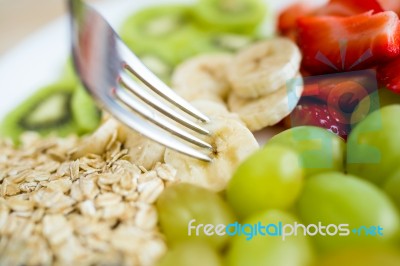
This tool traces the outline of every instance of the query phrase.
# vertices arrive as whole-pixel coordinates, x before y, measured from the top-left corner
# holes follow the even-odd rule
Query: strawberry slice
[[[306,16],[310,14],[316,9],[315,7],[304,3],[300,2],[292,5],[287,8],[279,15],[278,22],[278,29],[281,34],[295,41],[297,37],[296,38],[297,26],[297,19],[301,17]]]
[[[312,74],[336,72],[340,72],[359,69],[365,69],[391,60],[400,54],[400,25],[398,17],[394,12],[388,11],[375,14],[371,11],[362,14],[349,17],[321,16],[315,17],[303,17],[298,20],[298,42],[303,54],[303,67]]]
[[[378,80],[383,84],[389,89],[396,93],[400,93],[400,77],[399,73],[400,67],[400,58],[398,58],[388,63],[378,66],[377,71]]]
[[[322,6],[318,3],[302,2],[295,3],[284,10],[280,15],[278,19],[278,29],[281,34],[296,41],[297,31],[297,19],[306,16],[319,16],[323,15],[336,16],[350,16],[360,14],[371,10],[375,13],[382,12],[384,11],[380,4],[375,0],[331,0],[330,2]]]
[[[327,5],[319,9],[314,13],[317,15],[342,16],[350,16],[359,14],[373,10],[373,13],[383,12],[384,11],[380,4],[375,0],[331,0]]]
[[[312,126],[317,126],[328,130],[346,139],[350,131],[350,127],[349,120],[345,117],[338,111],[334,108],[329,108],[326,104],[322,103],[317,100],[311,98],[303,97],[293,111],[290,116],[290,123],[292,127],[307,125]]]
[[[317,76],[307,77],[304,80],[304,87],[303,96],[313,97],[322,101],[330,106],[334,106],[336,109],[341,111],[345,115],[350,116],[359,102],[370,94],[376,92],[378,87],[376,79],[376,75],[374,70],[363,70],[361,71],[356,71],[333,74]]]

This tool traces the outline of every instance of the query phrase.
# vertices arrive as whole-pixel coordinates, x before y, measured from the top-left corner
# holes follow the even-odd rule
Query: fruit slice
[[[297,19],[301,17],[306,16],[312,13],[312,12],[316,7],[307,3],[302,2],[298,2],[290,6],[284,10],[280,14],[278,18],[278,29],[281,34],[289,38],[295,42],[297,38]]]
[[[213,145],[214,149],[213,159],[211,163],[200,161],[181,154],[168,148],[165,153],[164,161],[177,169],[177,176],[184,182],[195,184],[215,191],[220,191],[224,189],[232,176],[237,166],[254,151],[258,149],[259,145],[250,131],[241,123],[232,119],[227,119],[223,117],[216,117],[210,116],[211,122],[205,126],[210,130],[211,135],[205,140]]]
[[[257,25],[262,21],[266,9],[263,1],[257,0],[200,0],[194,10],[194,14],[198,20],[208,27],[219,30],[237,32],[246,32],[253,31]]]
[[[156,54],[160,55],[170,55],[174,60],[174,65],[187,57],[196,53],[196,48],[193,44],[200,38],[201,34],[192,23],[190,6],[182,5],[169,5],[165,6],[150,7],[142,10],[136,13],[126,20],[120,31],[121,37],[132,51],[139,55],[143,50],[148,51],[152,51]]]
[[[400,58],[398,58],[394,60],[385,64],[379,65],[377,69],[378,77],[379,81],[384,85],[390,90],[396,93],[400,93],[400,76],[398,71],[400,68]]]
[[[349,17],[336,17],[330,16],[308,17],[303,17],[298,20],[298,41],[303,54],[303,65],[305,69],[313,74],[345,71],[368,68],[377,64],[389,61],[400,54],[400,26],[398,17],[394,12],[388,11],[375,14],[371,12],[365,13]]]
[[[168,244],[174,245],[188,241],[203,241],[209,245],[216,249],[221,249],[227,244],[229,237],[226,235],[223,236],[215,234],[209,235],[204,231],[205,227],[196,227],[200,225],[210,224],[215,226],[220,224],[227,225],[235,221],[234,215],[228,204],[224,201],[220,195],[204,188],[185,183],[179,183],[166,188],[160,196],[156,204],[158,209],[160,225],[163,232],[166,235]]]
[[[135,42],[142,41],[144,46],[149,41],[158,41],[163,40],[167,42],[179,37],[184,34],[188,26],[191,25],[190,16],[190,7],[183,5],[169,5],[167,6],[161,6],[145,8],[134,14],[126,20],[121,29],[121,38],[128,42],[131,41]]]
[[[270,145],[256,152],[249,157],[238,167],[228,185],[226,192],[228,201],[240,218],[247,217],[257,212],[269,209],[286,209],[292,206],[299,195],[303,184],[303,170],[295,151],[289,148],[277,145]]]
[[[350,116],[358,104],[367,96],[377,91],[378,87],[376,79],[376,75],[374,70],[363,70],[361,71],[353,71],[341,73],[326,75],[308,77],[304,79],[304,87],[303,96],[313,97],[320,100],[324,103],[331,107],[335,107],[335,108],[348,116]]]
[[[213,54],[206,54],[191,58],[180,65],[175,70],[172,79],[172,88],[186,100],[191,101],[198,99],[206,99],[218,102],[224,103],[230,89],[229,83],[227,79],[227,67],[231,64],[232,58],[231,54],[219,53]]]
[[[263,96],[257,99],[250,99],[242,98],[233,93],[229,95],[228,101],[228,105],[231,112],[237,113],[242,120],[251,131],[256,131],[266,127],[274,125],[278,123],[286,116],[290,114],[297,104],[303,89],[302,78],[295,78],[285,86],[274,92],[265,96]]]
[[[300,67],[301,55],[299,50],[295,43],[286,38],[275,38],[256,43],[248,47],[241,51],[234,57],[233,61],[228,70],[228,78],[232,86],[233,91],[239,96],[245,98],[256,98],[260,96],[264,96],[279,89],[297,75]]]
[[[302,266],[312,265],[313,253],[309,238],[305,236],[301,233],[295,236],[286,237],[283,241],[278,228],[279,224],[293,224],[299,221],[297,217],[282,211],[274,210],[268,210],[252,216],[244,221],[241,229],[248,232],[240,233],[239,229],[232,228],[231,231],[236,230],[236,234],[233,238],[227,254],[227,265],[232,266],[270,266],[287,266],[291,265]],[[265,229],[256,230],[255,226],[261,226]],[[247,240],[248,236],[253,236],[251,240]]]
[[[322,6],[318,1],[310,3],[310,0],[306,3],[305,1],[296,3],[285,9],[280,15],[278,21],[278,28],[281,34],[295,41],[297,37],[297,20],[302,17],[311,16],[351,16],[360,14],[371,10],[375,13],[382,12],[384,11],[379,3],[375,0],[332,0]],[[390,8],[385,10],[391,10]]]
[[[361,179],[339,173],[331,172],[314,176],[306,180],[302,194],[299,200],[299,209],[300,217],[306,225],[311,224],[326,226],[325,230],[323,230],[324,235],[319,234],[313,237],[319,249],[324,251],[328,251],[349,248],[372,246],[390,243],[396,238],[400,223],[397,211],[390,199],[382,191],[372,184]],[[328,231],[328,225],[335,225],[336,230],[331,227]],[[346,234],[342,229],[347,227],[348,233]],[[379,235],[378,226],[382,228]],[[348,224],[341,228],[340,224]],[[336,235],[331,233],[336,231]]]
[[[8,114],[2,123],[0,131],[3,136],[12,138],[13,140],[18,142],[19,136],[25,131],[36,131],[44,135],[54,132],[61,136],[65,136],[74,133],[78,133],[79,129],[77,124],[73,119],[71,107],[71,99],[76,86],[74,82],[63,82],[50,85],[41,89]]]
[[[244,34],[229,32],[209,32],[204,34],[204,40],[206,41],[206,45],[203,45],[204,48],[208,48],[204,51],[231,52],[236,52],[248,46],[257,40],[257,37],[253,34]]]
[[[399,140],[400,124],[398,122],[400,115],[400,105],[397,104],[384,107],[370,114],[353,129],[348,139],[347,146],[347,169],[349,173],[359,176],[380,185],[386,182],[386,181],[398,167],[398,158],[400,158],[400,138]]]
[[[314,99],[306,97],[302,99],[294,109],[290,116],[291,127],[302,126],[315,126],[327,129],[329,131],[345,139],[346,139],[350,131],[350,116],[347,116],[339,110],[337,110],[335,106],[330,106],[329,104],[325,104]]]
[[[97,107],[94,102],[92,98],[82,86],[78,86],[78,87],[73,94],[71,102],[71,106],[72,114],[73,118],[80,130],[81,134],[89,133],[95,130],[99,126],[101,117],[101,111]]]
[[[350,16],[360,14],[366,12],[371,11],[375,13],[383,12],[383,9],[377,0],[330,0],[330,2],[325,6],[315,11],[314,15],[318,15],[341,16]]]
[[[290,129],[278,134],[271,138],[267,144],[267,146],[272,145],[282,145],[296,150],[300,158],[303,167],[305,171],[305,176],[308,177],[320,173],[334,171],[344,171],[344,165],[346,145],[344,141],[336,135],[324,129],[311,126],[301,126]]]

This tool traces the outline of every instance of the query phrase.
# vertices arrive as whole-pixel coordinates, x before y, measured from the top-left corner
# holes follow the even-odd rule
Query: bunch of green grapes
[[[389,265],[400,265],[399,235],[400,231],[400,169],[397,162],[400,157],[400,140],[398,136],[400,124],[396,118],[400,117],[400,105],[391,105],[374,112],[356,126],[351,134],[347,145],[336,135],[320,128],[308,126],[292,128],[275,136],[262,148],[246,159],[237,169],[222,195],[188,184],[182,184],[167,188],[158,202],[161,229],[166,235],[171,249],[159,265],[226,265],[230,266],[265,265],[283,266],[332,265],[368,265],[372,266]],[[263,225],[270,224],[301,224],[305,226],[320,224],[326,226],[322,234],[305,234],[300,230],[297,235],[289,234],[285,237],[266,235],[254,227],[248,226],[240,233],[228,234],[229,230],[222,236],[207,236],[201,228],[199,236],[188,236],[188,226],[194,218],[196,222],[192,225],[207,224]],[[328,225],[340,225],[345,224],[348,231],[343,235],[334,232],[334,226],[327,230]],[[368,148],[380,153],[379,161],[369,157],[364,153]],[[355,164],[355,158],[361,161]]]

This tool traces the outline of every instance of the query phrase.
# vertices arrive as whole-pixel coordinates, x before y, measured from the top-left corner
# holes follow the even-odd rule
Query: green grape
[[[278,144],[287,146],[295,149],[298,153],[304,169],[306,177],[323,172],[334,171],[342,171],[345,158],[345,142],[338,136],[324,129],[311,126],[300,126],[285,131],[271,138],[267,144],[267,146],[271,144]]]
[[[400,256],[399,251],[389,248],[374,247],[372,248],[357,248],[340,250],[339,252],[335,252],[328,255],[319,260],[317,265],[320,266],[378,266],[396,266],[400,265]]]
[[[347,168],[348,172],[371,181],[381,186],[398,166],[400,154],[400,137],[399,139],[400,125],[399,121],[400,113],[400,105],[390,105],[376,111],[369,115],[354,128],[348,138],[347,153]]]
[[[259,211],[274,208],[284,209],[290,207],[298,197],[303,183],[303,172],[299,164],[298,157],[295,152],[288,148],[275,145],[267,147],[256,152],[249,157],[240,165],[234,174],[227,187],[226,193],[228,201],[235,211],[240,217],[244,217]]]
[[[217,266],[222,266],[222,261],[220,255],[211,247],[207,243],[196,241],[189,241],[178,244],[170,249],[164,257],[160,261],[157,266]]]
[[[385,191],[393,200],[397,206],[400,211],[400,168],[392,175],[391,175],[385,183],[383,187]]]
[[[233,222],[235,218],[231,209],[227,203],[223,200],[221,196],[209,190],[185,183],[181,183],[167,187],[157,201],[157,207],[159,215],[160,225],[163,232],[166,236],[169,243],[174,244],[190,240],[202,240],[211,245],[217,248],[221,248],[227,243],[228,235],[220,236],[215,233],[209,236],[204,233],[205,227],[198,227],[198,230],[194,227],[203,223],[203,225],[208,224],[217,225],[222,224],[226,225]],[[193,227],[189,227],[190,222],[191,224]],[[198,231],[199,235],[195,235]]]
[[[391,242],[396,236],[399,226],[399,219],[398,214],[394,206],[386,194],[372,184],[364,180],[340,173],[333,173],[325,173],[311,177],[306,182],[298,203],[299,214],[302,219],[306,224],[316,224],[321,223],[324,227],[332,224],[336,225],[338,229],[338,233],[330,236],[325,229],[325,237],[319,234],[313,237],[319,248],[324,251],[348,247],[368,246]],[[371,229],[377,236],[366,235],[366,229]],[[348,224],[347,228],[347,233],[339,224]],[[366,227],[360,230],[360,235],[352,229],[360,229],[361,225]],[[383,236],[378,235],[379,225],[382,229]],[[334,227],[329,231],[335,232]],[[339,233],[345,234],[340,236]]]
[[[313,257],[310,243],[308,238],[302,234],[295,236],[291,236],[283,240],[281,236],[276,236],[256,234],[251,240],[247,240],[245,235],[236,235],[232,240],[231,245],[228,251],[226,260],[228,266],[247,266],[252,265],[256,266],[260,265],[283,266],[305,266],[310,264]],[[293,224],[299,220],[286,212],[275,210],[269,210],[252,216],[244,222],[242,226],[248,224],[252,225],[260,223],[263,225],[272,224]]]

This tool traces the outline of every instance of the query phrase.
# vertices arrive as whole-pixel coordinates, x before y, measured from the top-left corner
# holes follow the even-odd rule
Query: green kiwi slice
[[[193,20],[191,7],[184,5],[169,5],[165,6],[151,7],[142,10],[134,14],[126,20],[121,29],[120,34],[122,39],[133,52],[139,56],[145,54],[151,65],[158,65],[154,59],[154,56],[149,57],[147,56],[153,54],[170,64],[175,65],[192,56],[197,54],[197,47],[193,44],[199,42],[202,35],[200,30]]]
[[[61,136],[65,136],[74,133],[78,133],[79,129],[72,117],[72,112],[70,107],[72,96],[76,86],[76,82],[61,82],[42,88],[8,114],[5,118],[0,128],[0,133],[2,136],[11,138],[16,142],[18,142],[20,135],[26,131],[36,131],[43,135],[45,135],[54,132]]]
[[[129,45],[132,46],[131,49],[137,49],[142,47],[146,47],[149,43],[153,45],[160,44],[160,50],[162,46],[166,49],[185,35],[186,30],[192,26],[191,15],[191,11],[189,6],[181,5],[169,5],[165,6],[158,6],[145,8],[134,14],[125,21],[120,31],[121,38]]]
[[[101,117],[101,112],[99,108],[95,104],[94,100],[84,88],[83,86],[79,86],[74,92],[72,96],[71,102],[71,106],[72,116],[77,125],[79,129],[79,133],[82,134],[89,133],[93,131],[97,128],[100,123]]]
[[[205,25],[205,26],[224,31],[233,32],[246,32],[253,31],[263,19],[266,12],[264,1],[260,0],[199,0],[199,1],[194,10],[194,14],[198,21]]]

